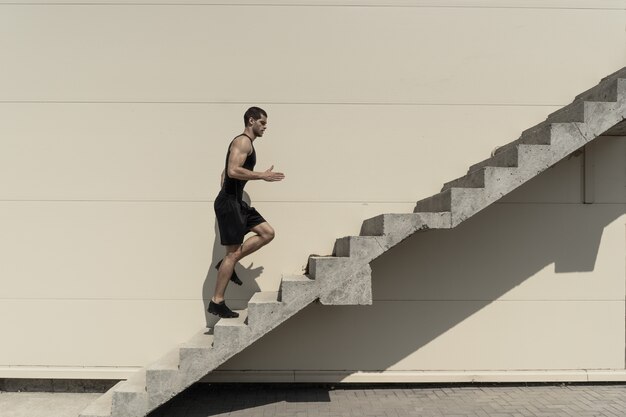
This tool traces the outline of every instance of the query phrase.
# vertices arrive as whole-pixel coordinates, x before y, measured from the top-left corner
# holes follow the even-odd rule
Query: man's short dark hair
[[[249,118],[253,118],[254,120],[258,120],[262,118],[263,116],[267,117],[267,113],[262,109],[258,107],[251,107],[245,112],[244,117],[244,126],[248,126],[247,125]]]

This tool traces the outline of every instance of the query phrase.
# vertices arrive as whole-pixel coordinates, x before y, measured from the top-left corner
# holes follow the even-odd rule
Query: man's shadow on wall
[[[255,280],[260,277],[263,271],[263,266],[256,266],[244,257],[242,261],[235,266],[235,271],[243,283],[240,287],[230,280],[225,294],[227,305],[233,310],[239,310],[247,308],[248,301],[254,293],[261,290]],[[221,245],[219,230],[217,222],[215,220],[214,229],[214,239],[211,259],[211,263],[207,272],[202,289],[202,295],[204,307],[204,311],[207,327],[212,329],[220,318],[207,312],[207,310],[211,299],[214,294],[218,271],[215,267],[218,262],[223,259],[226,253],[225,247]],[[251,206],[251,200],[248,194],[244,191],[243,200]],[[251,235],[247,234],[243,241]]]

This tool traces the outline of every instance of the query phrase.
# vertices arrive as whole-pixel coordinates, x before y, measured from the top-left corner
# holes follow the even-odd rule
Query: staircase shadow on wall
[[[428,231],[415,234],[372,262],[374,302],[372,306],[325,306],[318,303],[312,304],[221,366],[216,371],[238,370],[271,371],[335,371],[332,375],[322,376],[327,383],[341,382],[343,370],[346,376],[353,372],[344,370],[376,371],[388,369],[513,289],[552,263],[557,273],[594,270],[603,228],[624,213],[624,205],[606,205],[599,210],[595,206],[534,204],[495,204],[454,229]],[[237,390],[251,390],[246,387],[216,384],[209,387],[193,387],[150,416],[178,417],[179,407],[189,407],[202,415],[209,416],[285,402],[330,402],[328,390],[318,389],[315,397],[298,395],[298,389],[288,385],[281,389],[250,388],[264,391],[265,395],[245,395],[246,401],[237,400]]]
[[[374,301],[372,306],[324,306],[314,303],[220,367],[219,371],[236,370],[351,370],[374,371],[388,369],[518,286],[544,268],[554,263],[556,274],[577,271],[593,271],[603,228],[624,213],[624,205],[607,205],[596,211],[593,206],[568,205],[549,208],[542,204],[530,205],[495,204],[454,229],[417,233],[371,263]],[[326,382],[341,382],[340,378]]]
[[[567,299],[555,296],[554,289],[567,291],[570,279],[582,280],[601,279],[597,274],[581,278],[569,273],[594,271],[604,228],[625,213],[623,204],[591,204],[514,203],[515,199],[509,198],[489,207],[452,230],[434,230],[416,233],[371,263],[374,303],[370,306],[325,306],[318,303],[312,304],[221,366],[206,381],[228,380],[228,371],[281,372],[285,382],[306,382],[297,371],[319,373],[317,381],[336,382],[358,370],[375,372],[390,369],[487,306],[500,299],[529,299],[528,294],[537,295],[537,289],[528,293],[528,285],[546,285],[540,280],[552,280],[547,287],[554,293],[545,295],[545,299]],[[276,403],[282,400],[270,396],[248,404],[230,403],[231,411]],[[525,184],[526,190],[545,186],[545,174]],[[197,407],[207,416],[219,414],[209,403]],[[169,402],[168,409],[173,411],[186,400],[182,397]],[[457,356],[467,355],[466,348],[458,346]],[[553,266],[555,273],[535,274]],[[455,355],[449,351],[444,356],[449,358]],[[446,364],[455,369],[456,364]]]

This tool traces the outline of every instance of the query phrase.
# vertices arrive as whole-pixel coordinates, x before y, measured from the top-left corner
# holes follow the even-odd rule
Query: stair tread
[[[222,318],[214,325],[217,327],[226,327],[230,326],[234,327],[247,326],[246,322],[248,310],[245,309],[241,310],[232,310],[239,313],[239,317],[233,318]]]
[[[129,378],[121,383],[118,387],[113,390],[116,392],[140,392],[145,391],[146,383],[146,368],[142,368],[129,377]]]
[[[310,278],[305,275],[299,274],[301,275],[295,274],[293,275],[284,275],[282,279],[284,281],[305,282],[314,282],[315,280]]]
[[[370,236],[352,235],[348,235],[337,239],[354,239],[373,240],[371,241],[377,240],[381,238],[380,236]]]
[[[179,365],[179,361],[180,353],[178,347],[177,349],[172,350],[147,367],[147,370],[177,370]]]
[[[187,341],[182,344],[180,348],[212,348],[213,338],[214,340],[214,334],[209,334],[206,328],[200,331],[193,336]]]
[[[278,301],[278,291],[261,291],[253,294],[253,295],[249,301],[249,303],[257,304],[268,303],[273,303],[280,304],[280,301]]]

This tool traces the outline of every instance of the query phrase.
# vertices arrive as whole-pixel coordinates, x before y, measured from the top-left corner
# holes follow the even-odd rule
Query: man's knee
[[[275,232],[273,228],[271,226],[267,226],[263,232],[262,237],[267,243],[268,243],[273,240],[275,236]]]

